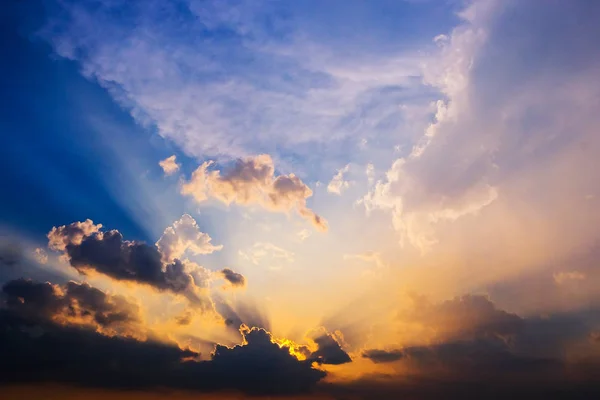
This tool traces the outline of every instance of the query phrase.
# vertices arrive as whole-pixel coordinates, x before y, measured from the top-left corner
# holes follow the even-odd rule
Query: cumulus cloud
[[[300,361],[290,353],[290,348],[275,343],[270,333],[262,329],[242,327],[242,345],[231,347],[216,345],[209,361],[198,361],[199,354],[179,347],[173,343],[159,343],[149,338],[130,335],[125,327],[132,327],[140,322],[138,306],[123,297],[108,294],[85,284],[70,282],[62,287],[48,283],[37,283],[23,279],[7,282],[2,289],[0,318],[0,383],[29,383],[46,382],[75,384],[81,386],[116,388],[154,388],[159,387],[199,391],[236,390],[251,394],[292,394],[306,392],[325,376],[325,372],[314,368],[311,361]]]
[[[242,274],[234,272],[234,271],[228,268],[223,268],[220,272],[224,279],[229,282],[232,286],[237,287],[244,287],[246,284],[246,280],[244,276]]]
[[[159,165],[167,176],[173,174],[179,170],[180,166],[176,161],[176,157],[177,156],[173,155],[165,159],[160,161]]]
[[[80,245],[83,239],[97,232],[102,228],[102,224],[94,224],[92,220],[88,219],[82,222],[74,222],[68,225],[57,227],[53,227],[51,231],[47,235],[48,241],[48,247],[53,250],[62,251],[66,250],[68,245]]]
[[[184,214],[179,220],[174,222],[172,226],[166,228],[162,236],[155,244],[162,255],[163,262],[170,263],[177,259],[181,259],[185,252],[189,251],[194,254],[210,254],[223,248],[223,245],[215,245],[211,244],[212,238],[206,233],[201,232],[194,218],[188,214]]]
[[[309,358],[323,364],[339,365],[351,362],[352,360],[346,351],[342,348],[343,338],[342,334],[338,331],[331,333],[322,328],[318,328],[308,333],[308,338],[311,340],[317,345],[317,349],[310,354]]]
[[[237,160],[232,168],[223,174],[218,170],[209,171],[208,169],[212,162],[205,162],[193,172],[190,181],[184,182],[181,188],[181,194],[192,196],[197,202],[202,202],[212,197],[228,205],[234,203],[242,205],[250,205],[255,204],[274,212],[288,212],[294,210],[302,217],[309,221],[319,230],[327,231],[327,222],[313,211],[306,206],[306,199],[312,196],[312,190],[293,174],[275,176],[275,171],[272,159],[269,155],[263,154],[255,157],[249,157]]]
[[[69,261],[70,265],[82,274],[93,271],[106,275],[114,279],[149,285],[159,290],[164,290],[184,295],[192,304],[206,310],[212,310],[212,303],[206,294],[204,289],[196,285],[193,275],[199,270],[199,266],[191,262],[175,259],[171,262],[163,263],[164,256],[155,245],[151,245],[141,242],[124,240],[120,232],[114,230],[103,232],[99,230],[100,225],[93,225],[92,221],[88,220],[84,223],[77,222],[67,226],[54,227],[48,235],[50,248],[63,250]],[[176,252],[189,247],[201,249],[197,243],[189,243],[183,240],[184,244],[180,244],[177,232],[173,230],[173,234],[167,233],[168,239],[163,242],[163,247]],[[195,222],[191,223],[188,219],[183,219],[190,224],[184,224],[191,231],[183,230],[182,238],[190,239],[190,231],[202,239],[206,238],[196,230]],[[81,226],[94,227],[84,232]],[[210,246],[208,239],[203,243]]]
[[[139,306],[132,301],[122,296],[108,294],[85,283],[68,282],[63,286],[53,285],[49,283],[39,283],[23,279],[7,282],[2,289],[3,300],[5,308],[31,321],[46,320],[54,323],[66,325],[91,327],[104,334],[113,335],[117,334],[125,336],[138,337],[143,336]]]
[[[598,186],[589,171],[598,169],[598,160],[593,156],[600,146],[596,130],[599,120],[597,111],[600,87],[594,77],[600,63],[594,44],[589,38],[598,35],[598,30],[592,20],[598,9],[583,2],[558,2],[540,12],[533,3],[512,1],[477,1],[460,14],[464,20],[444,38],[436,40],[440,51],[423,65],[424,81],[441,91],[431,122],[409,152],[394,162],[386,174],[363,199],[367,211],[383,210],[391,214],[393,225],[403,241],[427,253],[443,236],[447,240],[468,225],[474,238],[478,232],[469,221],[479,218],[478,227],[495,225],[497,238],[519,242],[529,254],[534,243],[538,249],[551,247],[565,253],[597,241],[598,231],[585,222],[586,218],[596,218],[593,208],[580,201]],[[528,218],[527,229],[516,240],[514,226],[507,224],[508,219],[524,220]],[[565,224],[578,234],[564,239]],[[565,14],[583,23],[564,23]],[[529,37],[528,41],[518,41],[517,37]],[[545,193],[544,201],[540,201],[540,193]],[[555,45],[547,47],[549,40]]]
[[[327,191],[334,194],[341,195],[342,192],[350,186],[350,182],[344,180],[344,174],[349,171],[350,165],[348,164],[343,168],[338,170],[327,186]]]

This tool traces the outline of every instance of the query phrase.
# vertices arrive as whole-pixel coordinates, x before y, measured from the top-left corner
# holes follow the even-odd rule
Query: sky
[[[0,99],[0,397],[8,399],[394,399],[517,398],[594,398],[600,395],[600,67],[600,3],[592,0],[132,0],[9,0],[1,9]]]

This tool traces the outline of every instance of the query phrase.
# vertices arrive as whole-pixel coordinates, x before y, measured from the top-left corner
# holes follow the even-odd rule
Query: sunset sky
[[[600,0],[8,0],[1,6],[0,112],[0,399],[329,399],[600,398]]]

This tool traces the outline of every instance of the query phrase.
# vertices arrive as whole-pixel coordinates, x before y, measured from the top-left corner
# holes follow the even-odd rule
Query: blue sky
[[[250,333],[230,328],[238,322],[264,324],[272,343],[291,343],[317,357],[320,337],[352,359],[351,364],[317,367],[328,374],[327,382],[346,384],[369,374],[435,376],[427,367],[413,363],[421,346],[450,346],[508,336],[515,338],[515,347],[503,350],[520,357],[551,357],[566,363],[600,351],[594,344],[600,328],[597,257],[599,240],[600,102],[599,3],[590,1],[492,0],[254,1],[230,0],[43,0],[8,3],[1,13],[0,122],[0,266],[0,284],[23,276],[65,285],[68,280],[97,287],[109,295],[126,295],[140,310],[135,332],[208,355],[214,343],[233,345]],[[540,349],[526,345],[541,325],[556,332],[557,342]],[[506,327],[517,320],[533,325],[526,338]],[[89,322],[57,314],[50,319],[69,325]],[[104,326],[88,325],[101,335],[123,335]],[[64,302],[70,299],[66,286],[54,286]]]

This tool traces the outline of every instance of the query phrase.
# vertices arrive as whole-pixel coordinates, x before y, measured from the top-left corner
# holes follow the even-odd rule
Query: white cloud
[[[397,107],[402,99],[415,97],[415,92],[428,92],[416,78],[422,58],[419,53],[354,48],[349,58],[337,43],[334,47],[323,43],[323,36],[308,38],[300,27],[277,11],[280,6],[294,12],[294,2],[278,4],[266,3],[218,6],[189,1],[189,11],[182,16],[170,2],[123,6],[136,23],[114,17],[120,6],[104,2],[93,8],[81,3],[61,3],[66,17],[50,21],[43,34],[59,55],[79,61],[85,75],[96,80],[141,123],[155,125],[162,136],[171,139],[188,154],[197,157],[242,157],[259,152],[281,149],[281,153],[314,156],[314,149],[318,147],[323,155],[344,143],[371,148],[377,138],[386,139],[396,135],[402,125],[402,111]],[[199,32],[227,29],[237,40],[220,40],[218,35],[204,36]],[[261,22],[266,19],[287,35],[271,35]],[[303,22],[312,26],[316,20],[311,18]],[[344,45],[353,46],[352,41],[345,40]],[[326,26],[331,22],[319,21]]]
[[[255,265],[260,265],[275,270],[283,268],[284,266],[294,262],[295,257],[294,253],[268,242],[258,242],[246,250],[240,250],[239,254],[241,258],[250,262]]]
[[[600,87],[592,72],[600,63],[585,33],[591,26],[568,24],[562,27],[560,36],[552,26],[567,5],[559,5],[544,10],[543,23],[533,22],[537,12],[531,4],[524,2],[482,1],[473,3],[462,15],[464,21],[443,40],[438,40],[439,55],[423,65],[424,80],[441,92],[441,99],[436,102],[433,122],[425,129],[421,138],[415,141],[409,154],[395,161],[386,174],[362,200],[367,212],[383,210],[391,214],[394,227],[402,239],[426,253],[439,241],[439,231],[450,232],[449,223],[453,223],[454,238],[461,223],[466,227],[470,216],[480,215],[480,225],[470,225],[473,236],[481,226],[508,226],[505,221],[517,218],[527,222],[527,229],[512,233],[527,235],[520,244],[545,241],[546,245],[567,250],[578,240],[589,240],[590,229],[580,223],[591,210],[591,206],[581,206],[574,198],[581,198],[596,185],[588,172],[600,167],[590,153],[600,146],[595,126],[600,122],[596,111]],[[565,232],[565,224],[581,234],[559,239],[560,232]],[[511,233],[498,230],[493,233],[510,239]],[[549,34],[553,34],[555,46],[547,47]],[[505,35],[505,29],[515,29],[515,33],[510,38]],[[525,37],[531,38],[524,43],[514,38]],[[573,47],[572,40],[576,40],[582,44]],[[555,61],[543,63],[544,57]]]
[[[346,189],[350,186],[350,182],[344,180],[344,174],[348,172],[351,164],[347,164],[346,166],[341,169],[339,169],[327,186],[327,191],[334,194],[341,195],[342,191]]]
[[[172,226],[166,228],[162,236],[156,243],[157,248],[161,253],[163,258],[163,262],[170,263],[177,259],[181,259],[185,252],[189,251],[194,254],[210,254],[223,248],[223,245],[213,245],[211,237],[206,233],[201,232],[194,218],[185,213],[179,220],[174,222]]]
[[[180,165],[176,163],[176,157],[177,156],[173,155],[165,159],[160,161],[159,163],[160,167],[164,170],[165,175],[171,175],[178,171],[180,167]]]
[[[265,154],[238,160],[233,167],[222,175],[219,170],[208,171],[213,162],[205,162],[193,172],[190,181],[182,183],[181,194],[192,196],[198,202],[202,202],[211,197],[215,198],[228,205],[232,203],[243,205],[257,204],[268,210],[275,212],[288,212],[294,210],[302,217],[313,224],[317,230],[327,231],[327,221],[306,206],[306,199],[312,196],[312,190],[293,174],[274,176],[275,171],[272,159],[269,155]]]

